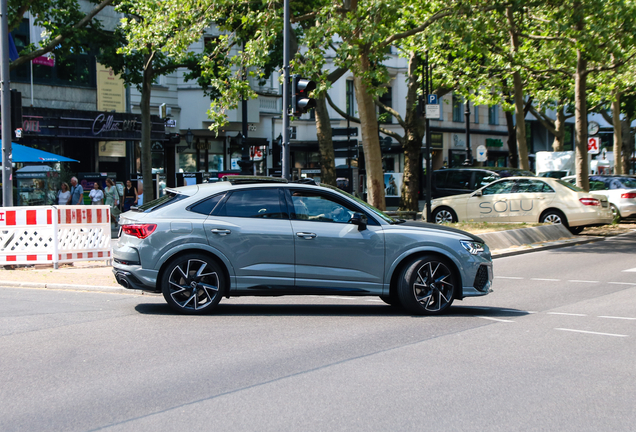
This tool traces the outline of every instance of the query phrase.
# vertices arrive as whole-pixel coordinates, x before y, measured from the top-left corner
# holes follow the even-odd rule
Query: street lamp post
[[[465,113],[466,128],[465,126],[466,134],[466,157],[463,163],[464,166],[471,166],[473,163],[472,156],[472,152],[470,142],[470,111],[469,102],[470,101],[466,100],[465,105]]]

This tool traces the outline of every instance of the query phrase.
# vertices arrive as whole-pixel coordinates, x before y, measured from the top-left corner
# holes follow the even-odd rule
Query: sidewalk
[[[0,287],[23,287],[28,288],[121,293],[141,295],[142,291],[125,289],[117,283],[112,272],[112,268],[107,261],[80,261],[72,264],[61,265],[57,270],[51,266],[41,265],[25,267],[4,268],[0,267]],[[563,227],[553,225],[482,234],[480,235],[490,247],[494,258],[498,258],[536,251],[544,250],[603,240],[604,237],[573,236]],[[115,232],[113,238],[115,243],[117,236]]]

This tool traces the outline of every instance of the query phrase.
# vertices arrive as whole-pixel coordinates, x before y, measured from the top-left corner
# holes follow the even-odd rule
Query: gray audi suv
[[[425,222],[396,220],[366,203],[334,187],[307,183],[290,183],[285,180],[268,177],[228,176],[221,182],[168,189],[166,195],[123,214],[120,219],[121,235],[113,252],[115,277],[122,286],[131,289],[161,292],[169,305],[178,312],[189,314],[207,313],[217,306],[222,297],[245,296],[312,295],[378,296],[388,304],[401,305],[412,314],[431,315],[446,312],[453,302],[469,296],[482,296],[492,291],[492,261],[489,249],[480,238],[462,231]]]

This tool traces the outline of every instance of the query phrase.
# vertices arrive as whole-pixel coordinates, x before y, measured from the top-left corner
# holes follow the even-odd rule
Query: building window
[[[488,121],[489,125],[498,125],[499,123],[498,121],[499,107],[498,105],[494,105],[489,107],[489,112],[488,110],[489,117]]]
[[[463,115],[464,107],[463,103],[463,99],[461,96],[453,94],[452,99],[452,108],[453,122],[464,122]]]
[[[353,81],[351,80],[347,80],[346,83],[346,113],[351,116],[354,116],[355,111],[354,108],[354,88]]]
[[[475,124],[479,124],[479,106],[473,106],[474,118],[474,122]]]
[[[380,95],[379,101],[383,104],[388,107],[392,107],[392,87],[388,87],[386,92],[381,96]],[[378,118],[379,122],[384,123],[392,123],[393,117],[390,113],[382,108],[379,108],[379,114]]]

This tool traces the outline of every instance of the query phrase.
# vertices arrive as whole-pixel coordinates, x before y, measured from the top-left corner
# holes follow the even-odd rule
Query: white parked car
[[[602,195],[595,195],[585,192],[580,188],[559,179],[549,178],[508,177],[494,182],[470,194],[457,195],[433,200],[431,204],[433,222],[438,223],[464,221],[491,222],[562,223],[573,233],[579,233],[584,227],[609,224],[613,219],[607,198]]]
[[[610,204],[612,212],[617,220],[636,216],[636,178],[627,176],[615,175],[593,175],[589,177],[590,187],[590,192],[597,194],[606,196]],[[562,179],[572,184],[576,184],[576,176],[569,176]]]

